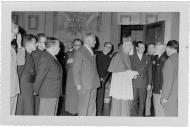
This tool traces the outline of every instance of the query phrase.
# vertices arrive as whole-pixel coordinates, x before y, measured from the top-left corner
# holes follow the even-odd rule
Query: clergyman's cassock
[[[112,60],[108,69],[109,72],[112,72],[112,77],[110,91],[110,96],[112,96],[114,98],[122,100],[133,100],[133,93],[132,82],[132,78],[136,75],[131,69],[131,65],[129,55],[127,54],[123,51],[120,52],[114,56]]]
[[[132,83],[132,79],[136,74],[137,76],[136,72],[132,71],[130,62],[129,55],[127,54],[123,51],[119,52],[113,57],[113,58],[108,69],[109,72],[112,72],[112,78],[110,88],[110,94],[108,95],[112,96],[112,103],[111,112],[111,116],[130,116],[130,105],[131,107],[130,101],[133,100],[133,92]]]

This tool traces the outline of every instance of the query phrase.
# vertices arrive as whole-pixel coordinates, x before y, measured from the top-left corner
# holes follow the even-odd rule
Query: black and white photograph
[[[81,124],[96,125],[116,125],[141,126],[145,125],[154,126],[186,126],[188,121],[188,57],[188,17],[188,2],[103,2],[3,2],[2,15],[2,41],[1,46],[2,52],[1,63],[2,83],[1,90],[2,94],[1,103],[1,112],[5,117],[1,116],[1,121],[5,124],[28,124],[51,125],[55,124],[66,125],[77,125]]]

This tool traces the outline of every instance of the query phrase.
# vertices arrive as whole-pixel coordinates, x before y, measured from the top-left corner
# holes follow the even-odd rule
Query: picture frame
[[[28,29],[31,30],[38,30],[38,26],[39,18],[37,15],[29,15],[28,18]]]
[[[121,15],[120,18],[120,23],[123,24],[131,24],[132,22],[132,16],[130,15]]]
[[[19,16],[17,14],[13,14],[12,16],[12,20],[16,23],[14,24],[19,24]]]
[[[145,22],[146,24],[153,23],[158,21],[158,16],[156,15],[146,15]]]

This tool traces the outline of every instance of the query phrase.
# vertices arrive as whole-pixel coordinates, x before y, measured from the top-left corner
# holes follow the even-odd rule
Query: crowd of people
[[[74,39],[72,43],[72,47],[64,54],[60,51],[62,44],[60,40],[54,37],[47,37],[42,33],[36,35],[28,34],[21,35],[19,32],[19,26],[12,22],[11,29],[11,78],[10,113],[12,115],[57,115],[59,97],[65,97],[65,110],[70,114],[74,116],[103,116],[105,90],[107,83],[110,82],[109,96],[111,97],[111,109],[110,116],[152,116],[152,105],[154,112],[154,116],[178,116],[178,57],[179,45],[177,41],[171,39],[166,45],[162,42],[154,42],[147,45],[142,41],[133,42],[130,35],[124,35],[122,38],[122,42],[118,44],[118,52],[112,53],[114,47],[111,42],[105,42],[102,51],[95,51],[94,48],[96,44],[96,35],[92,33],[86,33],[83,39]]]

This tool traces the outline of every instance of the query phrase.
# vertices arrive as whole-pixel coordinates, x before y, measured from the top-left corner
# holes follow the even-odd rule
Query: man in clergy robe
[[[164,112],[165,116],[178,116],[178,70],[179,56],[178,52],[179,48],[179,43],[175,40],[172,40],[168,41],[166,50],[167,54],[169,57],[166,61],[163,68],[163,81],[161,97],[161,103],[164,109]]]
[[[110,64],[111,58],[109,55],[109,53],[110,53],[112,49],[112,45],[111,42],[105,42],[104,45],[104,47],[102,51],[96,51],[96,58],[97,68],[100,79],[101,86],[97,89],[97,97],[96,101],[97,107],[97,115],[100,116],[103,114],[104,102],[105,89],[105,85],[107,81],[109,76],[110,76],[110,73],[107,71]]]
[[[40,59],[39,60],[39,65],[37,68],[36,72],[36,76],[34,84],[34,95],[39,95],[40,99],[39,111],[39,115],[44,115],[55,116],[57,113],[58,104],[59,98],[62,94],[62,67],[61,65],[56,58],[55,55],[57,55],[60,49],[59,45],[60,45],[59,41],[57,39],[53,38],[48,38],[45,44],[46,48],[46,51],[43,52]]]
[[[92,48],[94,48],[96,43],[95,36],[95,35],[91,33],[87,33],[84,37],[84,46],[80,47],[74,54],[73,73],[74,81],[75,85],[77,88],[79,96],[79,100],[78,113],[79,116],[95,116],[96,114],[96,96],[97,88],[100,87],[100,82],[97,70],[96,62],[94,52],[93,54]]]
[[[132,112],[132,116],[144,116],[145,104],[146,102],[147,88],[151,88],[152,74],[152,66],[150,57],[144,54],[145,49],[145,45],[144,42],[140,41],[137,41],[137,47],[134,47],[133,55],[130,56],[131,66],[132,70],[140,72],[139,73],[139,76],[138,74],[137,79],[133,79],[133,89],[134,99],[132,105],[133,103]]]
[[[138,74],[138,72],[136,71],[132,71],[131,66],[130,58],[129,57],[130,51],[131,51],[133,46],[132,45],[131,37],[129,36],[125,36],[121,39],[123,40],[122,50],[120,51],[115,55],[113,57],[111,61],[110,65],[108,69],[109,72],[112,72],[112,78],[110,88],[110,94],[108,95],[112,96],[111,111],[111,116],[131,116],[131,111],[130,113],[131,107],[131,100],[133,100],[133,92],[132,81],[133,77],[135,79]]]
[[[42,54],[45,50],[46,49],[45,46],[46,37],[44,33],[40,33],[38,34],[37,35],[37,41],[36,46],[37,46],[36,50],[32,52],[32,56],[34,60],[35,64],[35,69],[37,70],[38,65],[39,67],[39,63],[38,63],[40,58]],[[34,100],[35,104],[35,115],[38,115],[39,111],[39,104],[40,100],[39,96],[35,96]]]
[[[36,40],[35,36],[34,36],[30,34],[26,34],[24,37],[23,42],[24,47],[26,51],[25,50],[26,54],[25,59],[25,64],[22,66],[18,66],[18,74],[20,82],[20,90],[21,92],[18,97],[17,107],[16,111],[16,115],[34,115],[34,104],[33,89],[33,85],[35,78],[36,73],[35,70],[35,66],[34,61],[31,54],[32,52],[32,51],[36,50]]]

